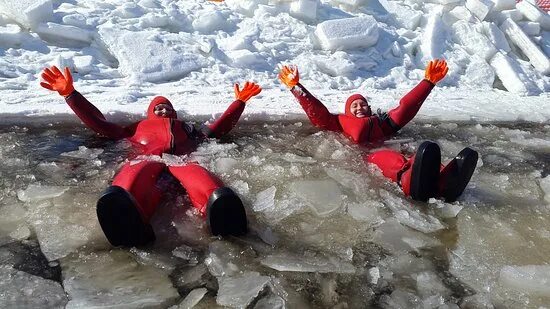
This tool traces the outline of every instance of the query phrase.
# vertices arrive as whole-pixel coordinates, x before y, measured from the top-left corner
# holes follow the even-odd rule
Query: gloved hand
[[[57,91],[61,95],[66,97],[71,94],[74,90],[72,77],[68,67],[65,67],[65,77],[61,72],[56,66],[52,66],[51,70],[46,67],[41,75],[45,82],[41,82],[40,85],[45,88],[53,91]]]
[[[253,82],[248,82],[247,80],[244,85],[242,90],[239,89],[239,85],[237,84],[234,85],[235,96],[237,100],[240,100],[246,103],[251,97],[255,96],[260,93],[262,89],[261,89],[259,85],[258,85]]]
[[[284,84],[289,88],[293,88],[295,85],[299,83],[299,74],[297,66],[289,66],[291,67],[284,65],[278,75],[280,81]]]
[[[437,59],[430,61],[425,71],[425,78],[434,84],[435,84],[444,78],[448,71],[447,63],[444,59],[438,60],[440,59]]]

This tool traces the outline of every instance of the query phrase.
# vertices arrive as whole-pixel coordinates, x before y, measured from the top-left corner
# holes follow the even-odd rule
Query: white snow
[[[4,14],[25,27],[29,28],[33,28],[41,22],[51,20],[53,16],[52,0],[0,0],[0,11]]]
[[[329,50],[346,49],[344,50],[360,47],[369,47],[376,44],[379,37],[379,33],[377,21],[372,16],[365,16],[363,17],[359,17],[343,19],[331,20],[325,21],[317,25],[315,33],[320,42],[322,47]]]

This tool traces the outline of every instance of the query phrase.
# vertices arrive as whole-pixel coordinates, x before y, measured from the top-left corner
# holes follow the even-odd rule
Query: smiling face
[[[168,104],[160,104],[154,107],[154,114],[157,116],[167,118],[174,118],[176,113],[174,109]]]
[[[360,118],[368,117],[371,113],[370,107],[367,103],[367,102],[361,99],[356,99],[351,103],[350,107],[350,111],[355,117]]]

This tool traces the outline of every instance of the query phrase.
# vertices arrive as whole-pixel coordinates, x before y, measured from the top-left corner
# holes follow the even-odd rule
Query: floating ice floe
[[[266,266],[279,271],[304,272],[333,273],[354,273],[356,269],[351,263],[332,258],[331,259],[322,257],[298,256],[284,253],[284,254],[271,255],[261,260],[261,263]]]
[[[296,181],[290,184],[290,189],[297,197],[301,199],[319,216],[327,216],[341,207],[342,203],[342,193],[336,182],[332,180],[304,180],[302,181]]]
[[[267,276],[262,276],[256,272],[245,272],[233,277],[222,277],[218,279],[219,283],[219,289],[217,294],[216,301],[219,305],[237,308],[246,308],[259,294],[267,285],[271,278]]]
[[[37,184],[31,184],[24,190],[18,190],[17,195],[18,199],[24,202],[33,202],[56,197],[60,196],[67,191],[70,187],[50,186],[45,186]]]
[[[499,283],[505,287],[512,290],[518,291],[532,295],[547,297],[550,297],[550,265],[526,265],[524,266],[505,266],[500,270]]]
[[[65,308],[115,307],[165,307],[174,304],[179,295],[173,287],[167,274],[153,267],[138,264],[129,253],[122,250],[114,250],[110,252],[98,252],[87,254],[78,254],[62,260],[63,284],[70,300]]]
[[[84,159],[88,159],[92,160],[97,158],[100,154],[102,154],[104,150],[99,148],[88,148],[84,146],[79,146],[78,150],[62,153],[59,155],[64,156],[78,158]]]

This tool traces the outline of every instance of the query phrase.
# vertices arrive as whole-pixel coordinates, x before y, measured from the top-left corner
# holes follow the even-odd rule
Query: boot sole
[[[214,191],[210,197],[207,206],[207,221],[211,234],[217,236],[224,236],[229,235],[238,236],[246,234],[248,229],[247,222],[246,212],[241,200],[232,190],[226,187],[222,187]]]
[[[131,194],[124,189],[118,186],[109,186],[97,202],[96,210],[99,222],[102,229],[109,242],[114,246],[140,246],[145,245],[155,240],[155,236],[151,225],[144,223],[137,209],[137,203]]]
[[[456,170],[451,171],[445,184],[445,189],[443,195],[445,202],[451,203],[457,200],[458,197],[462,194],[470,180],[477,165],[478,157],[478,153],[470,148],[467,147],[460,152],[449,164],[454,164],[450,166],[456,166]]]
[[[435,143],[427,141],[419,145],[412,168],[411,177],[411,184],[410,195],[412,199],[425,202],[431,197],[434,197],[437,191],[437,183],[439,175],[441,160],[441,155],[439,146]]]

